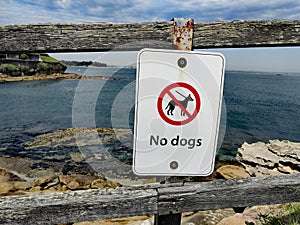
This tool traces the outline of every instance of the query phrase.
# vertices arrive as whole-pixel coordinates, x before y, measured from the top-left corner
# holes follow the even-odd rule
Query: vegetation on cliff
[[[106,67],[109,66],[105,63],[100,62],[86,61],[71,61],[61,60],[62,63],[68,66],[89,66],[102,67]]]
[[[27,66],[20,65],[8,64],[1,64],[0,67],[0,73],[9,75],[14,76],[20,76],[22,74],[31,75],[35,74],[33,69],[31,69]]]
[[[21,76],[43,74],[47,74],[47,75],[55,73],[64,73],[67,68],[67,66],[47,54],[42,54],[40,57],[41,61],[35,61],[29,60],[28,54],[22,53],[18,59],[16,60],[17,59],[10,60],[12,59],[2,60],[6,63],[1,63],[0,66],[0,74],[3,74],[11,76],[16,76],[14,77]]]

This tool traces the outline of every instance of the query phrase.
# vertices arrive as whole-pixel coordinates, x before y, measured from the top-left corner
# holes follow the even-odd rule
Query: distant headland
[[[88,77],[83,75],[72,73],[65,73],[67,66],[85,66],[108,67],[105,63],[86,61],[79,62],[75,61],[59,61],[45,53],[41,54],[35,53],[26,53],[15,54],[8,53],[10,54],[0,54],[0,82],[15,82],[19,81],[59,79],[99,79],[101,80],[109,78],[102,76],[90,76]]]

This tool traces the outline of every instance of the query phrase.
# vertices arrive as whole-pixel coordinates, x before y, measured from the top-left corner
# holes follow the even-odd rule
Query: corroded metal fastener
[[[173,42],[177,47],[178,45],[178,50],[187,50],[191,51],[192,50],[193,42],[192,44],[193,39],[194,21],[194,19],[186,18],[175,18],[173,19],[174,23],[173,38]]]

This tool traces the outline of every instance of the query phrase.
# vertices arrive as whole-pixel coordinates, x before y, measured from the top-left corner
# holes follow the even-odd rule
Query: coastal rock
[[[15,76],[8,75],[6,74],[1,74],[0,72],[0,83],[3,82],[17,82],[24,81],[43,80],[49,80],[68,79],[75,79],[94,80],[116,80],[119,78],[113,78],[109,76],[101,76],[97,75],[93,76],[87,76],[79,74],[71,73],[62,73],[42,74],[36,74],[35,75],[36,71],[31,69],[28,72],[33,75],[21,75],[19,72],[15,74]]]
[[[234,178],[245,178],[250,177],[250,176],[247,171],[243,167],[239,166],[231,165],[224,165],[226,166],[222,166],[216,170],[217,176],[220,177],[227,179]]]
[[[45,178],[41,177],[43,178],[39,178],[35,180],[34,185],[35,186],[39,186],[44,187],[50,182],[50,178]]]
[[[50,189],[55,187],[59,184],[59,180],[58,177],[53,178],[49,183],[48,182],[44,189]]]
[[[67,188],[73,190],[86,189],[90,188],[90,185],[94,179],[93,178],[81,175],[69,175],[71,176],[65,175],[60,175],[59,178],[60,183],[64,185],[66,185]]]
[[[209,210],[196,212],[184,213],[182,215],[182,225],[215,225],[219,222],[224,218],[234,215],[234,211],[231,209],[221,209],[217,210]]]
[[[252,176],[260,176],[275,175],[297,173],[300,171],[300,143],[292,142],[288,141],[270,140],[268,144],[260,142],[254,143],[252,144],[244,143],[241,148],[238,149],[238,154],[236,158],[246,169],[248,173]]]
[[[28,182],[18,181],[16,182],[14,182],[14,186],[16,190],[25,191],[30,190],[32,187],[32,183]]]
[[[290,209],[299,207],[299,203],[288,203],[286,204],[279,204],[269,205],[257,206],[247,207],[244,211],[243,213],[238,213],[225,218],[218,223],[217,225],[245,225],[246,221],[250,223],[257,224],[262,224],[262,219],[266,216],[270,218],[271,217],[281,218],[285,217],[288,218],[289,216],[292,222],[292,218],[295,218],[295,214]],[[283,223],[281,224],[285,224],[287,223]],[[270,223],[265,223],[268,224]],[[273,223],[276,224],[278,223]]]
[[[103,179],[96,179],[98,180],[94,180],[91,185],[91,188],[96,188],[94,189],[101,188],[115,188],[120,186],[120,184],[116,182],[112,181],[107,181]]]
[[[7,182],[2,182],[4,183],[0,183],[0,196],[4,196],[8,194],[10,192],[14,191],[15,189],[14,185],[11,184]]]
[[[68,189],[66,185],[59,185],[57,188],[58,191],[67,191]]]
[[[151,225],[154,223],[145,223],[146,220],[147,222],[150,216],[133,216],[135,217],[121,218],[109,219],[98,221],[90,221],[74,223],[74,225]]]
[[[42,80],[48,80],[67,79],[80,79],[85,78],[85,76],[77,74],[53,73],[54,74],[46,75],[48,74],[30,75],[20,76],[16,76],[0,75],[0,82],[17,82],[23,81]]]
[[[23,179],[11,172],[9,172],[9,171],[5,169],[0,167],[0,182],[13,181],[24,181]]]
[[[89,186],[81,186],[78,181],[74,180],[73,180],[67,184],[66,185],[68,189],[73,190],[88,189],[91,187]]]
[[[115,179],[134,177],[130,164],[132,159],[132,133],[130,129],[95,128],[67,128],[69,129],[59,130],[43,134],[36,135],[32,141],[23,143],[22,146],[24,149],[19,157],[32,159],[35,163],[31,164],[31,168],[26,175],[32,177],[45,177],[49,169],[54,169],[49,176],[61,174],[68,175],[78,174],[89,175],[95,175],[100,174]],[[30,151],[35,153],[30,155]],[[46,172],[41,174],[41,172]]]
[[[268,146],[269,151],[270,151],[275,154],[276,154],[282,158],[284,158],[286,163],[291,163],[291,164],[296,166],[298,170],[299,168],[300,170],[300,165],[299,167],[300,161],[300,143],[292,142],[286,140],[282,141],[276,140],[271,140],[267,146]]]
[[[0,196],[23,194],[35,192],[45,192],[64,191],[83,190],[92,188],[96,189],[97,188],[115,188],[121,186],[118,182],[107,180],[105,178],[98,176],[74,175],[61,175],[57,177],[43,177],[35,179],[33,182],[19,181],[10,181],[0,182]]]
[[[39,192],[43,189],[42,188],[41,186],[35,186],[31,188],[30,191],[31,192]]]
[[[105,188],[106,186],[106,180],[102,179],[96,179],[98,180],[94,180],[91,185],[91,188],[95,189],[100,188]]]
[[[61,185],[61,189],[64,185],[65,186],[70,190],[79,190],[93,188],[115,188],[120,186],[120,184],[116,182],[112,181],[108,181],[104,178],[102,176],[102,178],[94,176],[74,175],[61,175],[60,174],[59,179]]]
[[[247,221],[248,222],[251,222],[256,225],[255,220],[252,219],[252,218],[239,213],[238,213],[234,215],[223,219],[216,225],[245,225]]]
[[[52,146],[50,147],[65,146],[76,146],[80,147],[89,146],[100,146],[104,144],[114,143],[120,139],[124,142],[131,140],[132,136],[131,131],[128,129],[97,128],[93,129],[85,128],[67,128],[69,129],[55,131],[55,132],[43,134],[36,136],[33,142],[27,142],[23,145],[27,148],[46,147]],[[74,155],[71,157],[78,158],[75,160],[81,161],[84,156]],[[114,134],[117,133],[118,137]]]
[[[73,161],[77,163],[79,163],[83,161],[84,161],[85,157],[84,154],[79,153],[77,152],[73,152],[75,153],[70,153],[70,156]]]
[[[259,215],[270,215],[275,216],[282,212],[282,209],[284,206],[280,204],[274,204],[276,205],[271,205],[255,206],[249,207],[244,210],[243,215],[250,217],[255,220],[258,221],[259,219]]]
[[[27,177],[31,178],[31,180],[33,180],[37,178],[46,177],[54,177],[59,175],[60,173],[61,172],[57,171],[54,170],[54,168],[49,168],[45,169],[41,168],[31,169],[29,168],[28,172],[26,174]],[[58,170],[59,169],[55,168],[56,170]],[[55,163],[53,167],[56,165]]]

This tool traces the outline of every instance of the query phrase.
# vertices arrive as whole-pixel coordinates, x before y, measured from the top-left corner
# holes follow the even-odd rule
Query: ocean
[[[82,125],[86,126],[128,128],[133,128],[134,118],[135,68],[101,68],[91,67],[87,68],[81,67],[69,67],[66,72],[92,75],[111,76],[110,80],[52,80],[0,83],[0,151],[5,148],[16,149],[23,143],[33,139],[36,135],[66,128]],[[251,143],[259,141],[266,142],[271,139],[300,141],[300,122],[299,118],[300,106],[300,74],[251,72],[237,71],[226,71],[225,75],[224,94],[221,127],[220,133],[225,134],[224,138],[220,145],[217,158],[224,160],[234,160],[237,148],[245,142]],[[86,110],[76,110],[77,105],[86,105]],[[94,112],[87,112],[87,108],[94,109]]]

